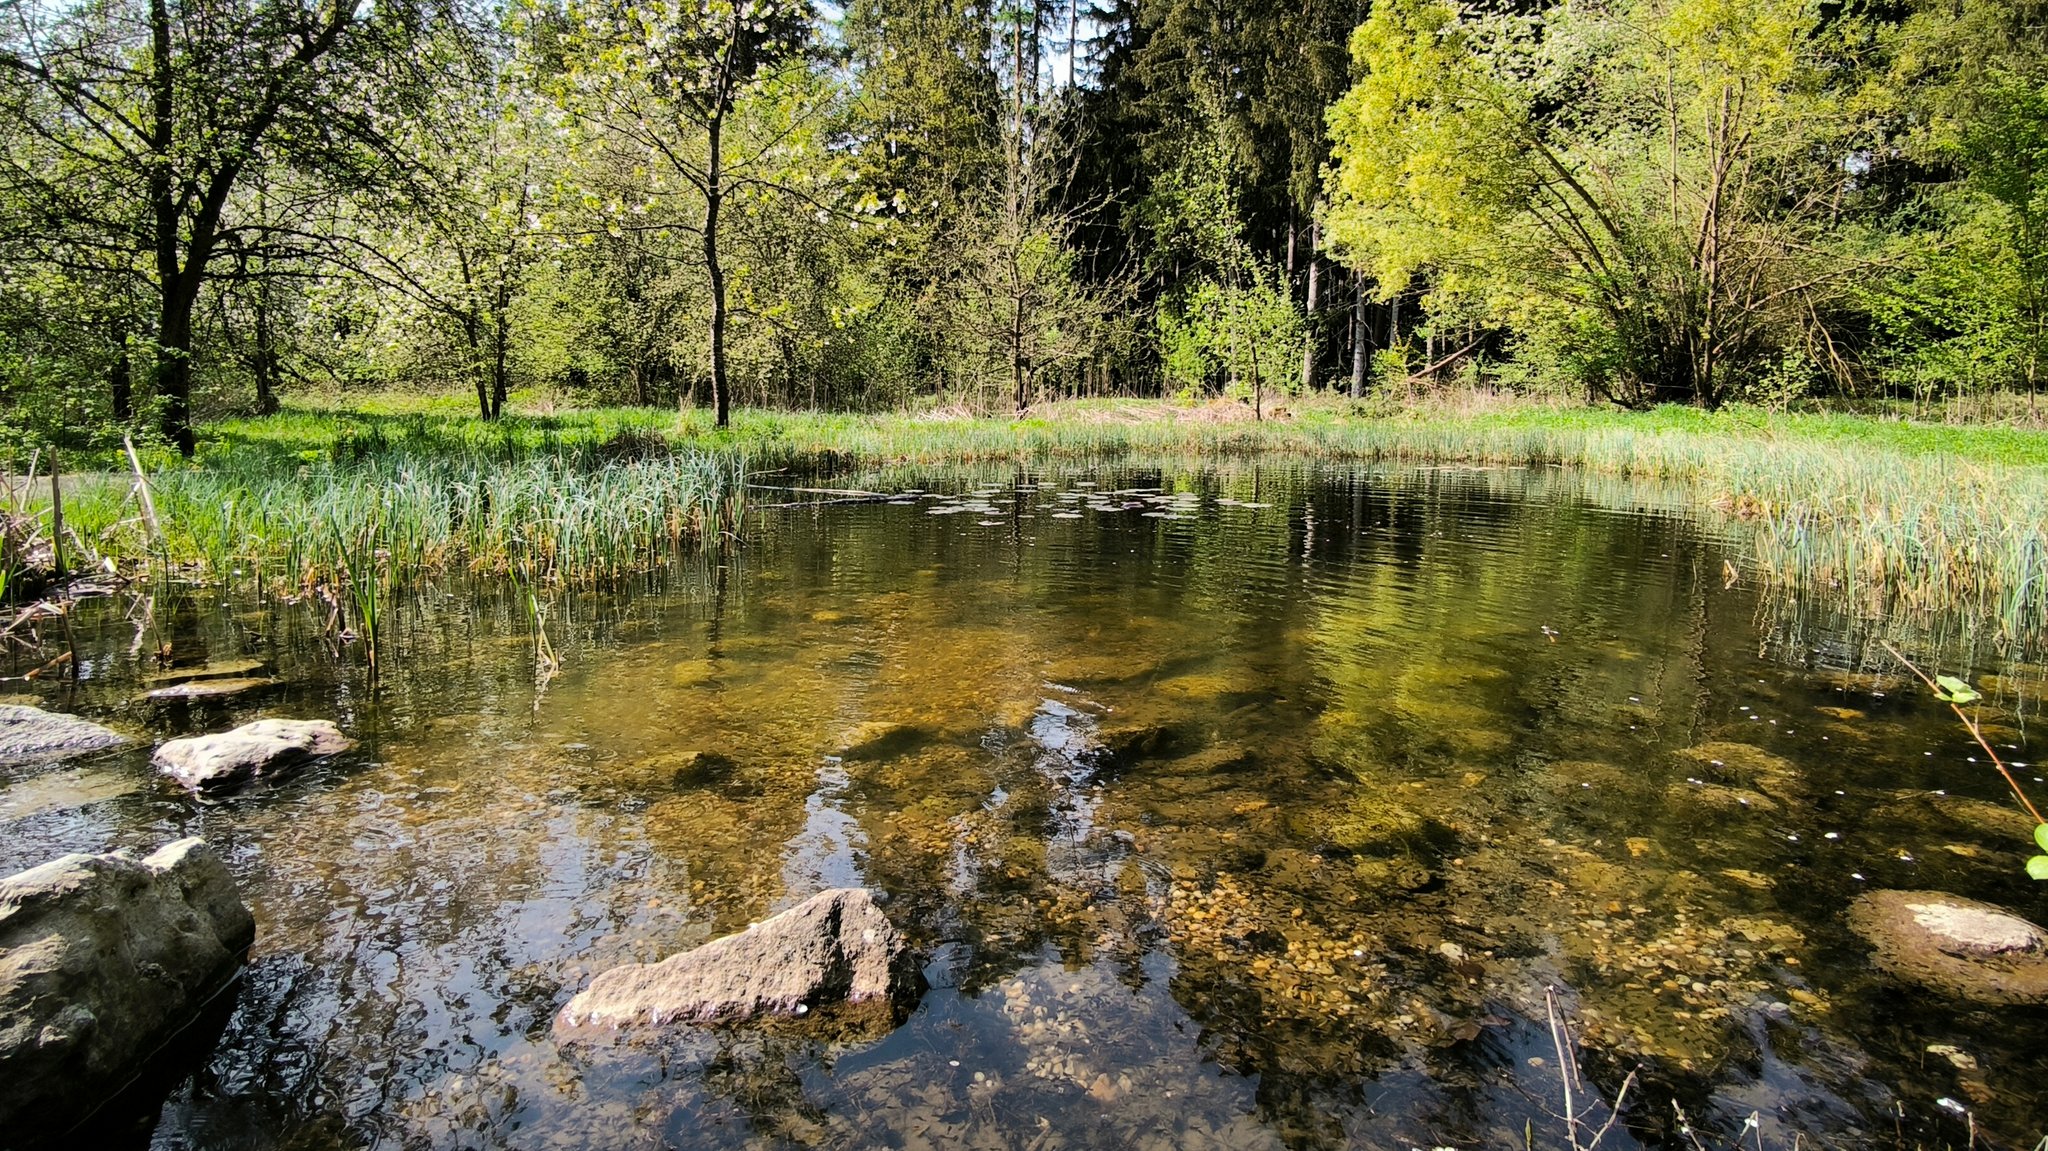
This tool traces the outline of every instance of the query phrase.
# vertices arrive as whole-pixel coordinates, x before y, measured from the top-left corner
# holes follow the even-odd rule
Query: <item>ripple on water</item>
[[[1556,987],[1587,1048],[1587,1085],[1611,1093],[1640,1064],[1647,1117],[1681,1097],[1703,1127],[1732,1134],[1761,1109],[1773,1145],[1895,1123],[1889,1099],[1905,1100],[1918,1140],[1957,1139],[1935,1098],[1965,1098],[1980,1131],[2021,1140],[2048,1057],[2043,1021],[1900,998],[1845,934],[1841,911],[1865,887],[1942,888],[2027,910],[2023,827],[1939,712],[1855,661],[1859,636],[1784,624],[1722,578],[1716,543],[1661,515],[1667,496],[1551,470],[1340,471],[1292,466],[927,477],[892,500],[764,515],[725,563],[557,602],[561,674],[536,691],[527,616],[501,588],[398,607],[399,653],[373,687],[289,604],[245,605],[192,622],[217,653],[259,647],[282,686],[256,703],[148,717],[163,737],[272,713],[333,716],[366,742],[358,758],[210,808],[157,785],[140,753],[0,775],[0,862],[155,842],[189,830],[225,844],[262,925],[249,979],[207,1066],[156,1117],[159,1142],[197,1141],[230,1125],[305,1147],[763,1146],[1272,1147],[1506,1145],[1556,1126],[1546,988]],[[558,1050],[546,1021],[594,972],[692,947],[840,883],[869,885],[932,960],[933,990],[906,1025],[880,1042],[837,1050],[800,1035],[689,1031],[599,1057]],[[117,604],[85,609],[83,711],[123,708],[139,680]],[[2028,762],[2025,705],[1995,721]],[[2000,699],[2041,698],[2009,668]]]

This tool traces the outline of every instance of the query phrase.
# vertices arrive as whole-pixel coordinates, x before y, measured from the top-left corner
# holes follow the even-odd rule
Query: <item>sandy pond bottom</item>
[[[142,701],[141,641],[124,599],[88,611],[82,685],[39,697],[162,738],[269,714],[335,719],[364,742],[359,752],[267,789],[204,806],[148,775],[145,750],[0,778],[0,868],[200,833],[223,849],[249,892],[261,938],[231,1012],[189,1046],[188,1067],[116,1127],[138,1147],[612,1147],[1339,1148],[1566,1145],[1546,988],[1583,1039],[1583,1093],[1614,1095],[1632,1071],[1627,1120],[1602,1146],[1682,1146],[1674,1104],[1712,1145],[1899,1147],[2032,1145],[2048,1122],[2048,1012],[1947,1002],[1884,980],[1842,922],[1855,894],[1882,886],[1947,890],[2048,919],[2048,902],[2021,872],[2029,831],[1944,710],[1883,671],[1867,635],[1828,606],[1761,603],[1745,579],[1727,587],[1723,547],[1656,513],[1658,497],[1544,472],[1246,469],[937,475],[893,501],[760,510],[737,549],[626,588],[555,597],[546,624],[565,670],[537,691],[529,622],[505,589],[416,591],[398,603],[380,683],[328,649],[307,606],[203,594],[158,614],[184,657],[261,661],[279,684],[225,699]],[[597,970],[695,945],[839,884],[871,886],[926,958],[931,989],[903,1027],[872,1043],[746,1032],[682,1032],[654,1045],[566,1050],[550,1036],[551,1014]],[[1934,648],[1986,688],[1988,731],[2023,763],[2039,671],[1968,646],[1967,620],[1933,620]]]

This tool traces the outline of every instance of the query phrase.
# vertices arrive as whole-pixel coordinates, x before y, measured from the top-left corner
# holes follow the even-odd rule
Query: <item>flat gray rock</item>
[[[758,1020],[815,1019],[818,1024],[869,1037],[892,1028],[918,996],[919,975],[907,944],[864,889],[834,889],[738,933],[653,964],[624,966],[601,973],[563,1008],[556,1020],[557,1035],[568,1038],[661,1028],[674,1024],[732,1024]]]
[[[277,775],[315,760],[352,749],[357,745],[329,721],[269,719],[252,722],[225,733],[170,740],[157,748],[151,759],[158,770],[194,792],[218,792]]]
[[[229,660],[215,660],[196,667],[178,668],[145,675],[144,682],[153,685],[175,684],[198,680],[258,677],[268,675],[270,664],[266,661],[255,657]]]
[[[172,843],[140,861],[124,853],[67,856],[0,880],[0,1132],[19,1132],[32,1122],[43,1130],[65,1131],[128,1081],[163,1042],[190,1022],[212,995],[236,973],[254,938],[254,922],[224,864],[196,837]]]
[[[192,680],[169,686],[151,689],[144,694],[145,699],[153,701],[186,699],[225,698],[273,686],[280,682],[272,678],[213,678]]]
[[[67,714],[44,711],[36,706],[0,705],[0,766],[39,762],[53,762],[77,755],[129,743],[128,737],[95,723]]]
[[[2048,1003],[2048,931],[2001,907],[1939,892],[1886,890],[1866,894],[1851,904],[1849,926],[1874,946],[1876,965],[1898,978],[1965,999],[1994,1004]]]

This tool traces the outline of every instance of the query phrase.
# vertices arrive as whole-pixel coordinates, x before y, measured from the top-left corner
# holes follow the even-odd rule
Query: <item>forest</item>
[[[8,0],[0,50],[0,454],[115,445],[127,431],[191,452],[203,420],[273,410],[292,394],[461,393],[489,420],[518,392],[551,404],[733,407],[1010,413],[1071,396],[1268,399],[1314,392],[1361,400],[1399,385],[1477,383],[1520,394],[1627,407],[2018,396],[2031,414],[2048,345],[2048,9],[2027,0],[1595,0],[1555,4],[1235,0],[510,0],[472,5],[436,0]]]
[[[1494,1148],[1561,1151],[2048,1150],[2048,754],[2039,751],[2048,665],[2048,0],[0,0],[0,1147],[538,1150],[571,1147],[1217,1151]]]

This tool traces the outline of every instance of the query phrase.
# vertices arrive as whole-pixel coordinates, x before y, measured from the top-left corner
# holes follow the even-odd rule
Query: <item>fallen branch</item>
[[[1482,334],[1458,350],[1411,374],[1403,382],[1404,386],[1420,382],[1424,377],[1429,377],[1472,351],[1487,338],[1487,334]]]

